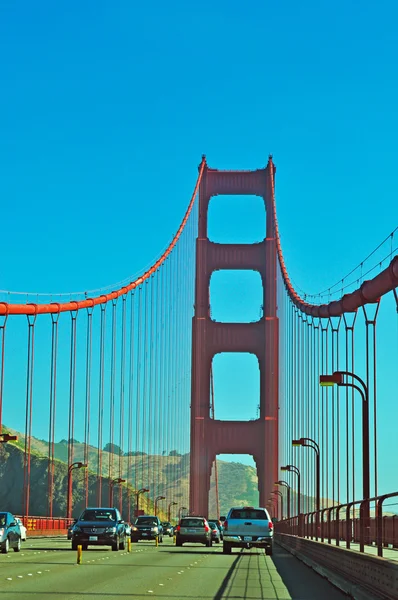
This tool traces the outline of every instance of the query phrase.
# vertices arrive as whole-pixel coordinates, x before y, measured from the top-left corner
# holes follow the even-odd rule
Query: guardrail
[[[398,492],[394,492],[367,499],[325,508],[278,522],[275,528],[276,532],[317,540],[331,544],[333,539],[338,547],[341,541],[345,542],[347,550],[352,542],[359,543],[360,552],[364,552],[366,545],[376,545],[378,557],[383,557],[383,547],[398,548],[398,515],[383,516],[383,504],[386,499],[398,496]],[[369,516],[369,506],[371,502],[375,502],[375,516]],[[355,508],[359,504],[359,517],[355,517]],[[340,518],[341,514],[345,514],[345,519]]]
[[[23,516],[15,515],[20,519],[30,535],[46,536],[59,535],[66,535],[69,526],[73,523],[73,519],[57,517],[49,518],[51,517],[33,516]]]

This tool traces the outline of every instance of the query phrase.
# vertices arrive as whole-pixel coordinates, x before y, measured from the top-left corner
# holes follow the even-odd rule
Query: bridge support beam
[[[265,169],[254,171],[219,171],[205,167],[199,192],[199,226],[197,243],[196,266],[195,314],[193,318],[191,420],[190,511],[194,514],[207,516],[212,463],[220,453],[251,454],[256,462],[259,482],[260,505],[265,506],[274,483],[278,477],[278,345],[279,335],[276,308],[276,271],[277,259],[272,197],[271,173],[274,167],[271,159]],[[253,421],[219,421],[210,418],[210,377],[212,360],[216,354],[222,352],[249,352],[255,354],[259,362],[260,376],[260,418]],[[220,194],[253,194],[263,197],[266,210],[266,239],[257,244],[214,244],[207,239],[207,216],[209,202],[212,196]],[[211,321],[209,307],[209,285],[212,272],[221,269],[245,269],[259,271],[263,285],[263,317],[256,323],[220,323]]]

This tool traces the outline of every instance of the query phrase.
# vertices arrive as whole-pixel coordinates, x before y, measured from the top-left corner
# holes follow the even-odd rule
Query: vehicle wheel
[[[176,540],[176,544],[175,545],[179,547],[183,546],[182,545],[182,542],[180,540]]]
[[[119,546],[117,540],[116,542],[112,544],[112,551],[117,551],[119,550]]]
[[[119,544],[119,550],[125,550],[125,538],[123,538],[123,539]]]
[[[3,548],[2,546],[1,551],[3,554],[7,554],[9,551],[9,540],[8,537],[4,543]]]
[[[82,544],[82,550],[85,551],[88,549],[88,544],[86,543],[87,544]]]
[[[207,546],[205,547],[211,547],[212,545],[212,540],[207,540],[205,545]]]
[[[272,556],[273,552],[273,550],[272,546],[270,547],[266,547],[265,550],[265,554],[268,556]]]
[[[21,548],[21,539],[19,538],[16,546],[13,548],[14,552],[20,552]]]
[[[223,545],[223,554],[231,554],[232,549],[230,545],[228,543],[224,542]]]
[[[215,543],[218,543],[216,544],[220,543],[220,539],[218,538],[216,538],[215,541]]]
[[[73,551],[77,551],[77,547],[78,545],[76,541],[72,541],[71,548]]]
[[[159,543],[163,543],[163,535],[162,535],[159,540]]]

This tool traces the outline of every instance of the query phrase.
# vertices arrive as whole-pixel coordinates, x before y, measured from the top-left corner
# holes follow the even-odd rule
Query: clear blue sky
[[[271,152],[277,167],[277,205],[284,252],[293,282],[309,293],[315,293],[335,282],[369,253],[398,223],[398,181],[396,175],[398,127],[398,53],[396,41],[397,4],[392,0],[354,2],[350,0],[286,2],[219,0],[197,2],[63,1],[2,0],[0,7],[1,94],[0,105],[1,289],[66,292],[107,286],[140,271],[163,249],[175,231],[190,198],[202,153],[206,154],[209,165],[221,168],[256,168],[264,166]],[[227,214],[227,204],[218,198],[210,208],[210,236],[217,241],[253,241],[262,237],[262,208],[255,199],[235,206],[232,216]],[[227,307],[223,295],[228,275],[213,284],[214,311],[245,311],[244,298],[235,293]],[[259,302],[256,276],[247,275],[246,297],[251,301],[249,320],[256,319]],[[225,416],[227,408],[221,399],[216,411]]]

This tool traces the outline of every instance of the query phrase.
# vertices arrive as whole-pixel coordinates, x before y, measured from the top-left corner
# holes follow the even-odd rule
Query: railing
[[[373,545],[377,547],[377,553],[379,557],[383,557],[383,547],[398,548],[398,515],[383,516],[383,504],[386,499],[398,496],[397,492],[371,498],[321,509],[319,512],[315,511],[278,522],[275,529],[277,533],[285,533],[317,540],[331,544],[333,539],[338,547],[343,540],[349,550],[351,543],[359,543],[360,552],[365,552],[365,546]],[[369,516],[369,505],[372,501],[376,503],[375,516]],[[359,517],[355,517],[355,508],[359,504]],[[339,517],[345,511],[345,520]]]
[[[66,535],[69,525],[73,523],[73,519],[63,518],[53,518],[38,516],[20,516],[16,515],[22,522],[30,534],[35,534],[41,536],[62,535]]]

